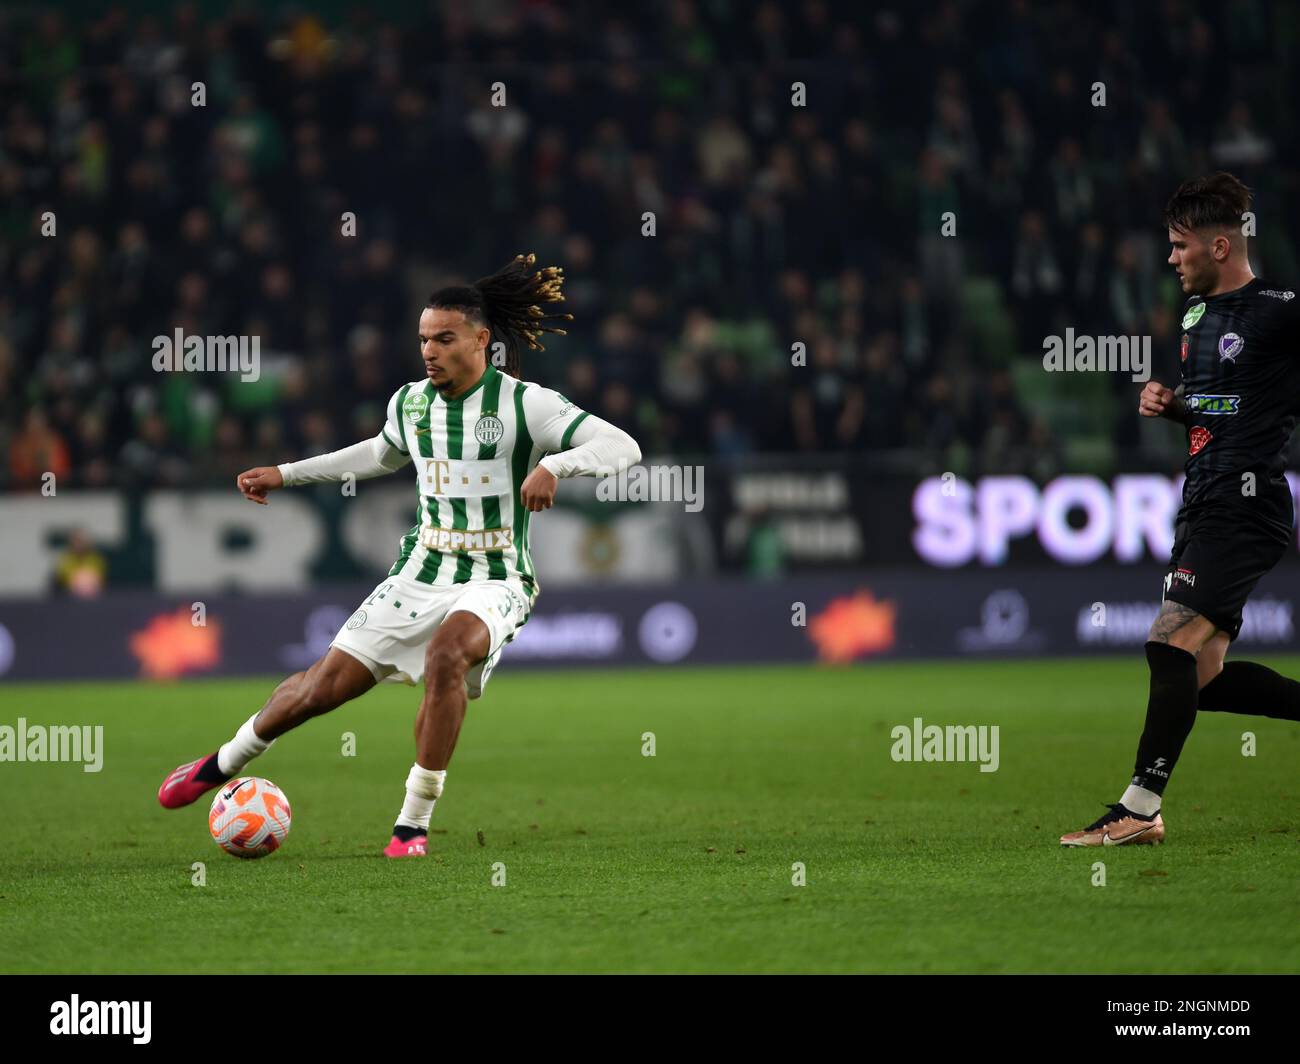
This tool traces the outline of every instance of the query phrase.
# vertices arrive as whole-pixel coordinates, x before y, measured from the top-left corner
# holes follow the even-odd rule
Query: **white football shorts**
[[[465,679],[469,699],[479,698],[505,644],[510,641],[528,618],[533,601],[520,581],[493,580],[437,587],[394,574],[385,578],[347,621],[331,643],[361,661],[380,682],[402,682],[413,686],[422,682],[427,647],[447,615],[464,610],[480,618],[488,628],[490,643],[488,656],[469,670]]]

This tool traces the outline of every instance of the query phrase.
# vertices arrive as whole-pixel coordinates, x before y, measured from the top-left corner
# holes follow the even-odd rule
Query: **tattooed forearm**
[[[1165,601],[1158,616],[1151,627],[1147,640],[1168,643],[1173,635],[1185,626],[1197,620],[1200,616],[1195,610],[1176,602]]]

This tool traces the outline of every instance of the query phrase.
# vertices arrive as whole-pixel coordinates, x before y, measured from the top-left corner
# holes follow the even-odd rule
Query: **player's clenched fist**
[[[1149,417],[1159,417],[1171,412],[1170,407],[1175,397],[1175,391],[1162,385],[1154,380],[1149,380],[1140,395],[1139,408],[1141,415]]]
[[[270,467],[256,467],[243,472],[237,476],[237,485],[244,497],[264,506],[267,502],[266,496],[269,491],[283,487],[283,477],[278,468],[273,466]]]
[[[558,482],[557,478],[543,466],[537,465],[525,479],[520,489],[520,499],[527,510],[534,512],[553,506]]]

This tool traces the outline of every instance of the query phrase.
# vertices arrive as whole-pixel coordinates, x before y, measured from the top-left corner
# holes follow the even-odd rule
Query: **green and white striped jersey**
[[[487,580],[518,579],[532,597],[539,589],[529,549],[529,512],[520,504],[519,487],[544,455],[568,449],[575,429],[588,415],[555,391],[504,374],[489,363],[478,383],[457,399],[445,400],[427,379],[402,386],[390,399],[383,434],[389,445],[411,456],[417,478],[418,504],[415,526],[400,540],[400,556],[389,573],[440,586]]]

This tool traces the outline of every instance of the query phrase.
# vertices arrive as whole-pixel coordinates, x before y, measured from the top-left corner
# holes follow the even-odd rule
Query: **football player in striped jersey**
[[[232,739],[207,757],[181,765],[164,779],[158,797],[164,808],[182,808],[235,775],[282,734],[363,694],[379,681],[425,685],[415,724],[415,760],[407,776],[405,800],[384,853],[390,857],[424,856],[432,809],[442,792],[468,700],[480,696],[502,650],[529,618],[540,589],[529,548],[530,514],[552,507],[560,478],[614,473],[641,460],[640,448],[628,433],[581,409],[553,390],[519,379],[522,348],[542,350],[541,333],[564,333],[551,322],[573,316],[546,313],[541,305],[563,300],[561,268],[535,269],[531,253],[471,285],[443,288],[431,295],[418,321],[424,376],[399,388],[390,399],[384,424],[374,437],[337,451],[302,461],[250,469],[237,476],[237,486],[248,500],[266,505],[270,491],[307,483],[371,478],[412,466],[417,488],[416,523],[399,541],[397,561],[341,629],[325,655],[309,668],[282,681],[262,708],[241,725]]]

